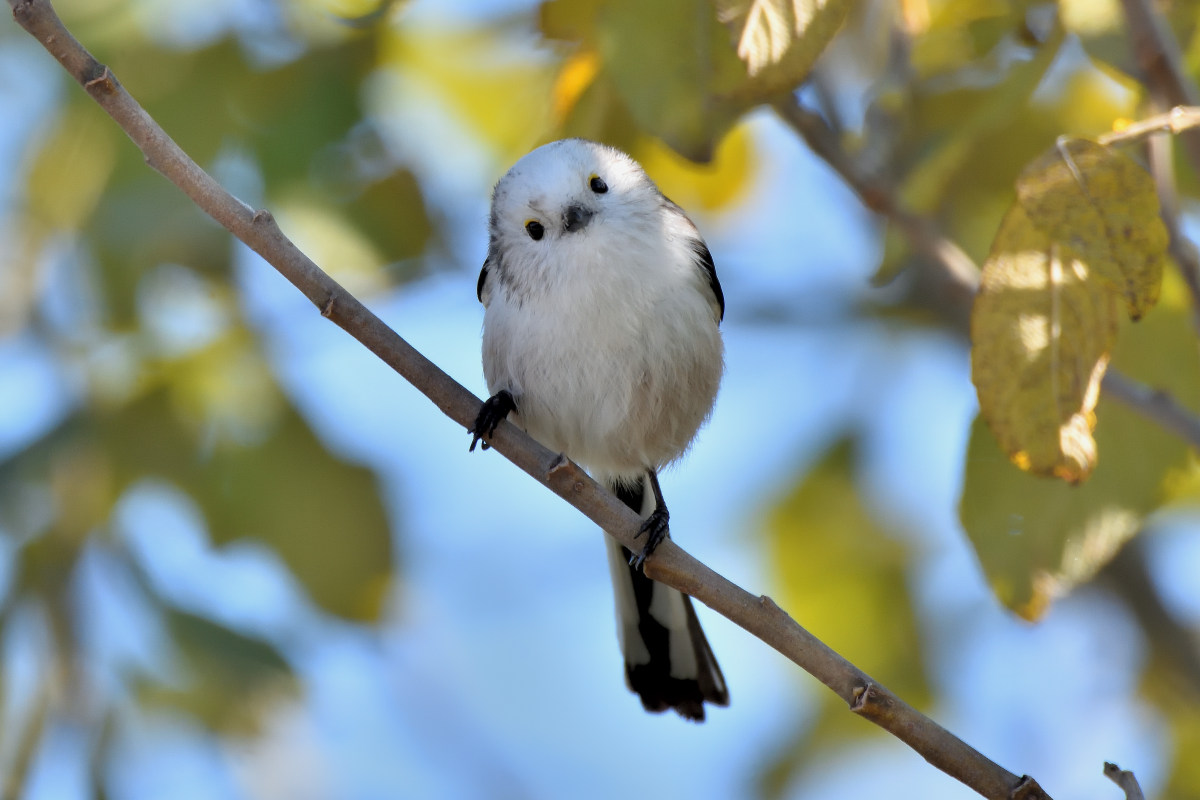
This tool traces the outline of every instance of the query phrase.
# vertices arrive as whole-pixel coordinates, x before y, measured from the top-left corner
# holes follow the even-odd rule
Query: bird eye
[[[541,223],[536,220],[530,220],[525,223],[525,228],[530,238],[536,241],[541,240],[544,234],[544,228]]]
[[[608,192],[608,187],[604,180],[597,175],[590,176],[589,185],[592,191],[598,194],[602,194]]]

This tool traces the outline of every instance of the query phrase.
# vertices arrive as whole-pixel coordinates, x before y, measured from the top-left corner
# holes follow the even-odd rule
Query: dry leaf
[[[1004,450],[1019,467],[1035,473],[1053,475],[1072,482],[1084,480],[1095,466],[1097,455],[1092,433],[1099,388],[1118,329],[1116,294],[1105,284],[1094,279],[1087,265],[1072,248],[1052,240],[1034,225],[1021,205],[1014,205],[1002,224],[983,270],[981,287],[972,312],[972,376],[978,392],[981,412]]]
[[[1086,264],[1090,275],[1109,284],[1124,296],[1130,316],[1137,320],[1157,301],[1169,237],[1160,217],[1160,207],[1152,178],[1142,167],[1121,152],[1085,139],[1064,139],[1023,171],[1017,183],[1018,200],[1034,224],[1052,239],[1070,246]]]

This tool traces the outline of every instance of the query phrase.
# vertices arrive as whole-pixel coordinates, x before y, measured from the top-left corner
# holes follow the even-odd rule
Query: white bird
[[[636,556],[606,536],[627,682],[649,712],[673,709],[685,718],[702,721],[705,702],[728,705],[726,684],[687,595],[646,578],[639,565],[668,534],[668,516],[657,474],[686,451],[711,412],[723,371],[723,345],[719,329],[724,310],[723,295],[708,247],[683,211],[663,195],[635,161],[620,150],[577,138],[542,145],[518,161],[496,184],[491,202],[489,248],[476,289],[484,307],[483,368],[491,396],[475,421],[471,449],[506,417],[540,442],[581,464],[644,518],[645,549]]]

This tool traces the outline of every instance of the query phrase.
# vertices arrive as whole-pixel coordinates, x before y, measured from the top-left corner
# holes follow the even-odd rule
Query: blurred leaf
[[[698,163],[710,160],[717,141],[731,127],[745,105],[720,98],[729,96],[744,80],[745,70],[734,51],[726,30],[718,21],[710,5],[692,0],[664,0],[651,5],[637,0],[612,0],[600,10],[596,43],[604,68],[634,119],[645,132],[657,136],[682,155]]]
[[[665,194],[686,210],[713,212],[729,206],[741,199],[750,187],[758,165],[753,141],[747,125],[741,124],[732,129],[719,143],[710,163],[699,164],[686,160],[654,139],[646,139],[634,150],[633,155]]]
[[[900,176],[898,192],[902,207],[939,217],[947,235],[975,259],[982,261],[1011,201],[1014,175],[1064,129],[1056,116],[1059,106],[1032,106],[1030,101],[1061,49],[1062,31],[1056,29],[1047,40],[1028,52],[1028,57],[985,66],[974,62],[955,62],[957,71],[909,85],[907,107],[885,111],[885,118],[899,117],[896,124],[905,126],[899,136],[892,134],[890,168]],[[888,284],[913,261],[907,240],[894,234],[889,224],[883,257],[873,281],[877,285]],[[890,95],[883,95],[880,101],[892,102]]]
[[[1168,242],[1167,230],[1161,220],[1158,198],[1152,178],[1142,167],[1121,152],[1084,139],[1068,139],[1050,150],[1023,170],[1017,182],[1018,197],[1031,222],[1052,239],[1069,246],[1085,263],[1090,280],[1102,280],[1124,296],[1131,316],[1137,320],[1157,301]]]
[[[555,40],[581,42],[594,40],[598,17],[605,0],[546,0],[539,5],[539,29],[544,37]]]
[[[74,231],[92,214],[112,174],[118,134],[110,119],[93,104],[69,104],[48,135],[43,140],[28,174],[28,208],[33,217],[53,229]]]
[[[383,269],[384,259],[372,240],[365,236],[349,218],[337,213],[323,197],[314,196],[310,191],[281,197],[276,203],[274,212],[282,229],[293,232],[292,239],[301,250],[318,264],[351,294],[360,297],[377,293],[386,288],[386,274]],[[403,209],[395,209],[397,220],[402,220]],[[404,227],[402,222],[394,227]]]
[[[1102,397],[1097,409],[1096,443],[1101,458],[1088,482],[1074,486],[1028,474],[1011,465],[981,420],[977,420],[971,432],[960,512],[961,520],[998,599],[1028,620],[1039,617],[1053,599],[1092,577],[1124,542],[1141,528],[1145,516],[1162,504],[1165,486],[1189,466],[1188,446],[1136,412]],[[1112,362],[1129,376],[1169,392],[1192,410],[1200,406],[1200,372],[1186,307],[1177,279],[1172,278],[1173,290],[1165,293],[1159,308],[1137,324],[1123,324]]]
[[[626,105],[611,76],[603,70],[589,77],[589,81],[576,97],[568,98],[563,93],[559,133],[565,137],[580,137],[601,141],[629,152],[635,150],[644,137],[639,136],[639,125]]]
[[[331,455],[291,407],[278,408],[268,426],[249,441],[221,440],[205,454],[204,442],[211,439],[209,423],[197,429],[185,423],[163,392],[154,392],[118,411],[97,419],[97,431],[127,484],[142,477],[161,477],[178,485],[200,505],[215,545],[243,538],[259,540],[276,551],[316,603],[329,612],[353,620],[377,620],[389,586],[393,567],[390,531],[374,477],[366,468],[349,465]]]
[[[1153,703],[1159,714],[1165,717],[1171,736],[1171,755],[1168,776],[1159,796],[1173,800],[1200,800],[1200,761],[1193,756],[1200,751],[1200,709],[1193,697],[1181,687],[1179,682],[1162,663],[1152,663],[1142,677],[1142,690]]]
[[[345,213],[379,249],[389,263],[421,257],[429,243],[432,224],[425,206],[420,186],[413,174],[406,170],[397,170],[366,185],[345,205]],[[393,277],[406,278],[407,274]]]
[[[901,196],[904,205],[916,211],[933,211],[939,204],[959,199],[951,184],[963,178],[978,181],[980,170],[997,170],[997,157],[1003,157],[1000,186],[1008,191],[1017,164],[1024,164],[1061,128],[1049,126],[1039,143],[1037,129],[1031,127],[1026,107],[1060,50],[1064,32],[1056,28],[1050,39],[1036,48],[1029,59],[1016,61],[992,77],[992,81],[982,87],[964,79],[962,87],[953,82],[947,90],[945,81],[918,87],[909,116],[912,124],[911,141],[921,148],[914,153],[919,159],[907,173]]]
[[[818,57],[840,27],[852,2],[848,0],[717,0],[718,17],[733,33],[737,53],[746,66],[749,79],[739,90],[740,95],[765,100],[781,92],[793,91],[804,81]]]
[[[971,317],[972,379],[978,391],[981,413],[1009,458],[1021,468],[1040,474],[1051,474],[1073,483],[1090,475],[1098,456],[1091,434],[1095,424],[1093,412],[1118,328],[1115,291],[1092,278],[1088,267],[1069,246],[1053,241],[1036,228],[1023,207],[1014,206],[997,233],[992,254],[984,266]]]
[[[386,599],[394,566],[390,530],[374,475],[363,467],[350,465],[331,456],[299,416],[289,409],[271,435],[257,447],[225,449],[215,454],[207,468],[193,476],[191,490],[204,509],[216,544],[244,537],[256,538],[276,550],[316,603],[330,612],[352,620],[377,621]]]
[[[184,674],[181,687],[143,681],[139,689],[139,698],[152,705],[163,705],[189,713],[215,731],[238,734],[259,732],[265,706],[278,700],[282,694],[296,692],[296,681],[288,663],[276,648],[264,641],[241,634],[198,615],[166,607],[164,613],[171,641],[184,663]]]
[[[1126,19],[1120,0],[1059,0],[1058,4],[1060,17],[1065,28],[1078,38],[1089,56],[1115,70],[1119,70],[1128,75],[1135,74],[1141,69],[1137,66],[1126,24]],[[1159,7],[1160,13],[1167,12],[1167,7]]]
[[[780,604],[812,633],[917,708],[927,704],[930,696],[921,655],[921,638],[908,587],[908,552],[864,503],[855,481],[856,442],[844,439],[836,443],[771,514],[766,528]],[[832,694],[822,693],[820,715],[781,756],[772,781],[776,786],[787,784],[784,774],[810,767],[818,753],[833,744],[880,732],[847,711],[844,703]]]
[[[530,142],[545,134],[551,120],[554,63],[549,54],[521,47],[497,28],[443,28],[409,25],[381,29],[381,64],[398,78],[395,89],[397,104],[411,103],[415,95],[444,108],[460,121],[464,128],[510,162],[528,150]]]
[[[343,141],[364,118],[360,87],[376,69],[378,56],[373,37],[365,34],[354,36],[337,46],[315,50],[279,69],[254,72],[227,85],[239,89],[232,98],[222,98],[221,105],[228,108],[230,127],[224,128],[207,123],[228,136],[236,132],[243,141],[252,147],[268,187],[288,191],[292,182],[311,183],[317,157],[331,146]]]
[[[7,500],[60,474],[57,493],[49,495],[49,508],[33,509],[31,522],[40,526],[29,534],[41,535],[45,530],[74,531],[73,546],[109,516],[114,500],[132,483],[147,476],[175,484],[197,501],[216,545],[242,538],[256,539],[275,550],[315,602],[326,611],[353,620],[376,621],[390,585],[393,563],[391,531],[373,474],[364,467],[347,464],[330,453],[278,391],[266,367],[245,342],[228,337],[161,369],[159,376],[134,400],[109,408],[83,410],[49,436],[0,467],[0,491],[7,507],[3,516],[31,514]],[[16,519],[18,532],[28,524]]]
[[[1011,43],[1013,36],[1024,33],[1029,7],[1039,4],[1040,0],[1006,0],[1002,2],[934,2],[922,3],[927,20],[918,27],[912,46],[911,61],[919,79],[950,73],[969,63],[987,60],[990,56],[1000,60],[1004,57],[996,51]],[[909,13],[910,27],[915,22]]]

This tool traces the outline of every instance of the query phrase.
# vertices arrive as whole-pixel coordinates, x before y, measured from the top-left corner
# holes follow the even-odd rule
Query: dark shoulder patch
[[[693,236],[689,243],[696,259],[696,263],[704,272],[719,308],[719,321],[723,319],[725,307],[723,292],[716,271],[712,256],[707,246],[696,227],[679,206],[659,191],[658,193],[667,208],[681,217],[687,224]]]
[[[477,297],[481,303],[482,301],[482,294],[485,282],[488,276],[490,261],[490,259],[485,259],[478,278],[477,285]]]
[[[699,266],[703,269],[707,276],[709,284],[714,294],[720,310],[720,315],[719,319],[723,320],[725,305],[722,289],[716,271],[712,256],[704,241],[698,237],[692,241],[691,245]]]

